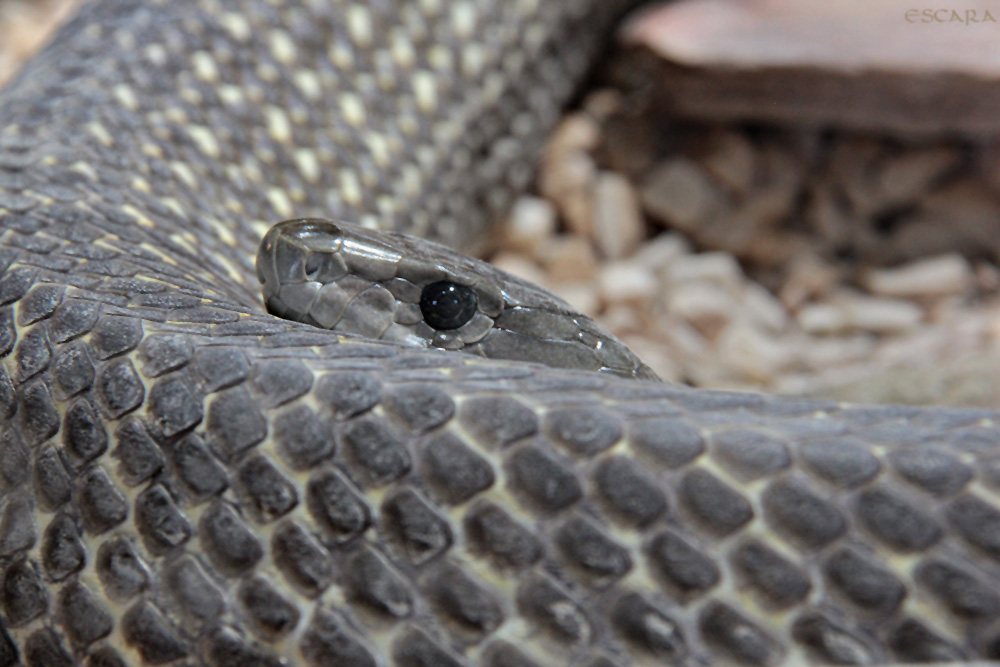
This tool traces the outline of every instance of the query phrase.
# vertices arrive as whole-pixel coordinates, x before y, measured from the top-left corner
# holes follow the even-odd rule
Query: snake
[[[0,95],[0,666],[43,667],[153,665],[545,666],[874,664],[1000,660],[1000,414],[992,410],[865,405],[696,389],[661,382],[622,344],[545,292],[469,259],[532,177],[540,146],[633,0],[96,0],[86,5]]]

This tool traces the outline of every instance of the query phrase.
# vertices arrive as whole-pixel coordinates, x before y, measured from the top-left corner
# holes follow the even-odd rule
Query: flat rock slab
[[[686,0],[638,13],[624,28],[624,41],[647,55],[634,61],[655,69],[671,112],[701,120],[761,121],[810,126],[829,126],[903,134],[957,134],[975,136],[1000,135],[1000,6],[995,1],[917,2],[910,0],[839,0],[827,3],[811,0]]]

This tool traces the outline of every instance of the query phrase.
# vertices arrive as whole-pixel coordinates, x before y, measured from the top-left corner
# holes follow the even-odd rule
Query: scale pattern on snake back
[[[1000,655],[1000,415],[989,411],[866,407],[700,391],[355,340],[265,315],[251,267],[257,243],[271,222],[306,214],[385,224],[470,248],[529,177],[538,144],[626,2],[531,0],[109,0],[89,5],[0,97],[0,665],[487,665],[764,664],[947,660]]]

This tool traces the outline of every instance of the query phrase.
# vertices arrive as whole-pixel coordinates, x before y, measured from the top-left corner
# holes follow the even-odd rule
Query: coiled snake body
[[[275,220],[314,215],[389,227],[468,249],[526,183],[536,147],[612,22],[631,1],[483,0],[108,0],[89,5],[1,96],[0,113],[0,665],[544,665],[873,663],[997,657],[1000,651],[1000,433],[996,412],[855,406],[693,390],[595,372],[552,369],[352,337],[276,318],[264,312],[253,262],[261,236]]]

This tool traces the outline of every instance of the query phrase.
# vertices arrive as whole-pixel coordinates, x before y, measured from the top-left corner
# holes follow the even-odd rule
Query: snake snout
[[[329,220],[314,218],[305,218],[303,219],[295,219],[277,223],[269,232],[279,234],[287,240],[299,242],[306,249],[321,251],[337,251],[344,236],[343,228],[336,223]]]
[[[320,274],[324,267],[324,258],[337,255],[343,245],[344,233],[340,226],[332,222],[316,219],[298,219],[278,223],[269,230],[262,241],[257,259],[259,278],[262,273],[266,280],[269,271],[286,281],[318,280],[322,278]]]
[[[341,255],[345,234],[341,226],[330,221],[318,219],[296,219],[278,223],[268,231],[261,243],[256,260],[257,277],[263,288],[264,299],[269,309],[276,314],[296,319],[305,313],[321,286],[334,281],[346,275],[348,269]]]

